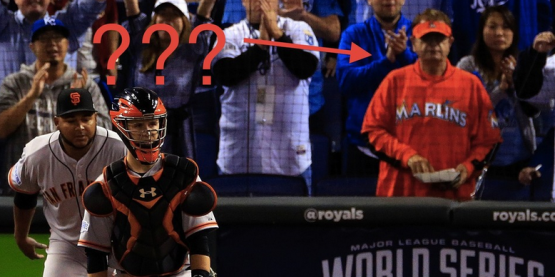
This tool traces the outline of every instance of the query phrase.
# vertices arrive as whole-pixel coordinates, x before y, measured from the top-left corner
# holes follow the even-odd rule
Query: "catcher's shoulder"
[[[83,194],[83,203],[88,212],[92,214],[98,216],[105,216],[110,215],[113,211],[111,201],[109,197],[104,190],[102,181],[95,181],[88,186],[85,190]]]

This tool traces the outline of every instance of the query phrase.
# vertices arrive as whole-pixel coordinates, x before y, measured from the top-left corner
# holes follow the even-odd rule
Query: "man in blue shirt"
[[[373,155],[368,147],[367,139],[361,135],[362,122],[371,99],[381,82],[390,71],[413,63],[416,59],[416,54],[410,50],[408,38],[411,34],[411,21],[400,13],[405,1],[401,0],[393,2],[382,0],[368,0],[374,11],[374,15],[362,23],[352,25],[344,31],[340,41],[339,49],[350,49],[353,42],[373,55],[369,57],[349,64],[349,55],[339,54],[337,64],[337,77],[342,94],[346,97],[348,113],[346,124],[346,130],[349,143],[347,149],[341,149],[347,152],[347,158],[343,173],[350,176],[378,176],[379,162],[377,157]]]

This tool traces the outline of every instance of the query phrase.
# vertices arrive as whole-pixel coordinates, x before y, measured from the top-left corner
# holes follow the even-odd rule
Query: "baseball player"
[[[161,153],[167,126],[167,112],[161,100],[154,91],[138,87],[124,90],[122,97],[115,102],[111,114],[112,122],[128,149],[126,157],[107,166],[99,178],[84,191],[83,199],[86,210],[78,245],[85,247],[88,259],[88,272],[91,277],[101,276],[106,277],[108,264],[116,269],[116,276],[181,276],[206,277],[211,276],[210,262],[207,233],[217,227],[212,211],[216,203],[216,195],[212,188],[198,179],[198,167],[194,161],[173,155]],[[188,253],[190,253],[190,268],[185,265],[189,263]],[[105,256],[111,253],[109,263]]]
[[[54,120],[58,131],[36,137],[25,146],[21,158],[10,170],[8,176],[9,185],[15,192],[14,202],[15,240],[21,251],[31,259],[45,258],[36,252],[36,248],[46,248],[47,255],[43,276],[60,276],[61,271],[66,276],[86,276],[86,256],[84,250],[76,246],[84,212],[81,196],[85,188],[100,173],[105,165],[124,156],[126,151],[125,146],[115,132],[97,126],[97,115],[91,94],[86,89],[65,89],[57,96],[57,108]],[[49,246],[36,241],[28,235],[39,192],[44,196],[44,213],[51,231]]]

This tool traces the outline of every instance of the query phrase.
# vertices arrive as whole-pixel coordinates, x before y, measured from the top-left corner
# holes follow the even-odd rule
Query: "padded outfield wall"
[[[215,212],[220,228],[214,235],[213,255],[214,265],[220,276],[307,276],[312,277],[399,276],[451,276],[542,277],[555,276],[555,204],[545,202],[505,202],[477,201],[461,203],[435,198],[324,197],[275,197],[227,198],[221,197]],[[11,198],[0,198],[1,227],[5,230],[12,228]],[[39,211],[34,222],[35,228],[45,228],[44,218]]]

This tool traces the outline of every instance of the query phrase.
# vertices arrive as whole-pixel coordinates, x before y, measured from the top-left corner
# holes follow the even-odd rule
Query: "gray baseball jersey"
[[[66,155],[61,146],[59,131],[37,137],[29,142],[25,147],[21,158],[11,169],[8,175],[9,185],[17,192],[29,194],[41,192],[44,199],[43,207],[45,216],[52,232],[57,238],[71,242],[76,245],[79,238],[79,233],[84,212],[81,196],[85,187],[93,181],[102,171],[105,166],[125,156],[126,148],[124,144],[116,133],[101,127],[96,127],[96,136],[88,153],[78,161]]]

